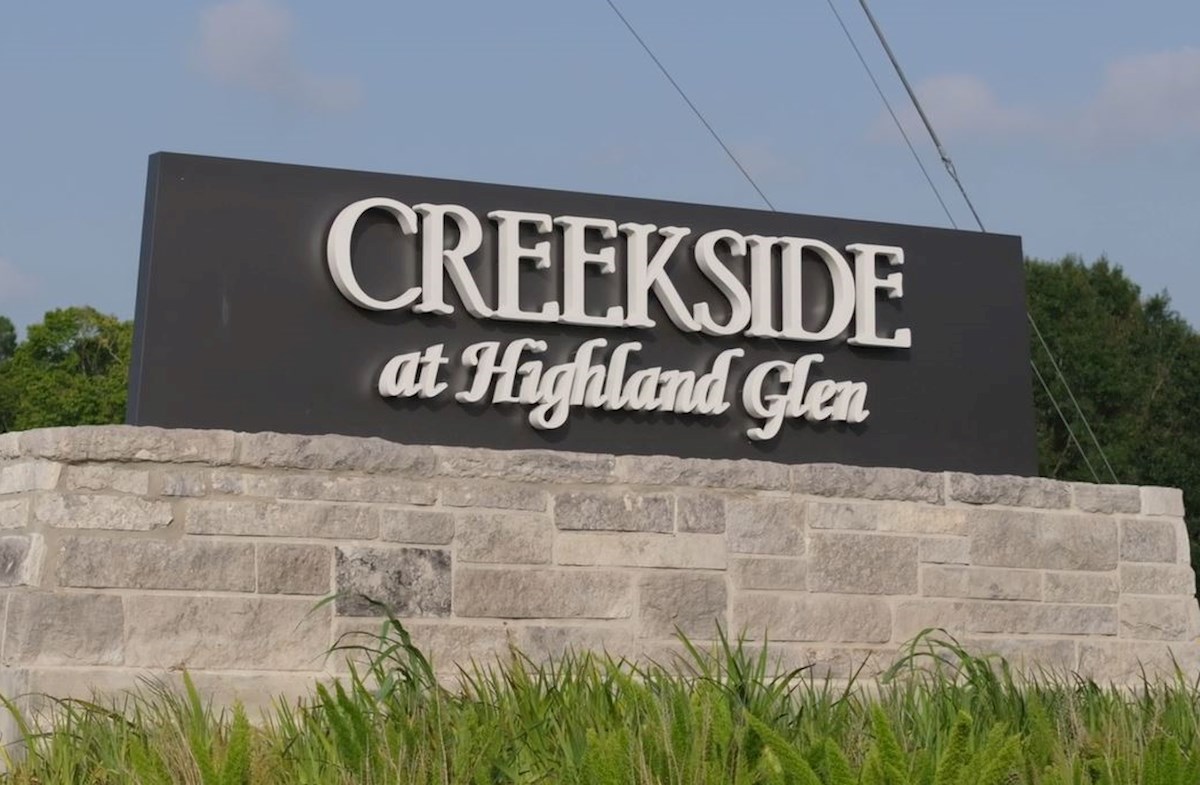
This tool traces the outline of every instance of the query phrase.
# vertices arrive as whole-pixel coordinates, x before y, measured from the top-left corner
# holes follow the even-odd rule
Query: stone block
[[[440,549],[397,547],[344,546],[336,549],[336,584],[338,595],[335,606],[339,615],[356,616],[375,616],[384,615],[377,603],[381,603],[398,617],[444,617],[451,613],[451,559],[448,551]]]
[[[811,529],[866,530],[911,534],[966,535],[966,509],[903,503],[857,502],[809,502],[806,509],[806,525]]]
[[[768,461],[683,458],[657,455],[653,456],[621,456],[617,458],[616,476],[621,481],[633,484],[645,483],[648,479],[661,486],[672,485],[696,487],[774,490],[786,490],[789,486],[789,466]]]
[[[432,505],[437,499],[437,488],[428,481],[378,476],[358,477],[333,474],[266,473],[219,469],[212,472],[211,485],[214,493],[249,496],[273,499],[317,500],[353,502],[384,502],[413,505]]]
[[[1116,635],[1118,631],[1117,609],[1109,606],[997,601],[969,600],[965,606],[967,631],[974,633],[1038,634],[1055,635]]]
[[[804,535],[803,504],[787,498],[758,497],[729,499],[726,506],[726,538],[730,553],[745,553],[781,556],[800,556],[804,554],[805,544]]]
[[[981,475],[957,473],[949,473],[948,478],[949,498],[954,501],[978,505],[998,505],[1028,508],[1045,508],[1058,509],[1070,507],[1071,502],[1071,489],[1068,483],[1042,478],[1031,478],[1006,475]]]
[[[333,556],[329,547],[314,544],[272,543],[260,543],[256,547],[257,592],[263,594],[304,595],[325,595],[331,592],[331,584]]]
[[[641,634],[645,637],[670,637],[679,632],[691,638],[703,639],[716,637],[717,628],[726,629],[726,605],[727,597],[725,577],[719,574],[681,571],[653,572],[643,576],[639,583],[639,614]]]
[[[1156,597],[1122,596],[1119,601],[1120,623],[1120,637],[1148,640],[1192,641],[1197,634],[1196,618],[1198,611],[1196,599],[1189,597]]]
[[[1035,678],[1044,673],[1049,672],[1062,676],[1076,673],[1079,641],[1066,639],[978,638],[967,638],[958,642],[972,655],[980,657],[1000,657],[1020,673]]]
[[[618,571],[577,569],[460,567],[454,575],[454,612],[458,617],[612,619],[630,617],[633,607],[633,585],[630,575]]]
[[[967,597],[981,599],[1012,600],[1039,600],[1043,599],[1042,575],[1041,571],[997,568],[969,567],[967,571]]]
[[[835,464],[809,464],[792,466],[791,488],[798,494],[881,500],[920,501],[941,504],[944,500],[943,492],[944,484],[943,475],[907,469],[854,467]]]
[[[1062,513],[1034,513],[1004,510],[978,510],[972,517],[970,554],[972,564],[982,566],[1002,566],[1040,569],[1106,571],[1115,568],[1117,561],[1117,528],[1115,519],[1106,516]]]
[[[472,664],[491,666],[506,660],[521,631],[504,622],[483,622],[449,620],[407,619],[403,623],[413,642],[430,660],[436,671],[445,672],[459,666],[469,669]],[[334,621],[335,640],[346,646],[376,646],[381,642],[382,624],[378,619],[356,618],[339,618]],[[388,631],[389,640],[394,640],[394,633]]]
[[[328,606],[315,610],[311,600],[270,597],[232,597],[164,595],[130,595],[125,598],[126,620],[125,664],[136,667],[241,670],[311,671],[320,668],[331,641],[330,612]]]
[[[1086,512],[1105,513],[1128,513],[1137,514],[1141,508],[1141,496],[1139,487],[1130,485],[1102,485],[1083,483],[1073,483],[1075,507]]]
[[[554,516],[556,527],[565,530],[617,531],[669,533],[673,531],[675,514],[674,497],[667,494],[642,494],[631,492],[603,491],[599,492],[572,492],[556,494],[554,498]]]
[[[899,643],[907,643],[926,631],[935,631],[934,638],[943,633],[961,639],[967,631],[966,626],[967,613],[965,601],[954,599],[913,599],[896,601],[894,612],[895,626],[893,639]]]
[[[855,678],[860,684],[865,680],[880,677],[896,659],[897,650],[889,646],[869,645],[829,646],[771,642],[766,647],[768,666],[772,673],[784,673],[803,669],[803,679],[846,681]],[[757,657],[761,653],[762,647],[752,643],[745,647],[750,656]]]
[[[806,570],[805,561],[801,559],[760,557],[749,556],[731,559],[729,566],[730,578],[734,587],[740,589],[802,591],[806,591]]]
[[[20,457],[22,453],[19,442],[20,432],[5,432],[0,435],[0,460],[7,460]]]
[[[0,587],[36,586],[40,584],[45,551],[44,542],[41,535],[34,534],[21,536],[0,536]]]
[[[149,531],[167,526],[173,521],[173,512],[169,502],[149,500],[131,496],[88,494],[63,494],[47,492],[33,497],[31,516],[34,523],[58,528],[135,531]]]
[[[968,596],[968,568],[964,566],[950,565],[921,565],[920,570],[920,595],[929,597],[962,598]]]
[[[1190,674],[1200,673],[1200,649],[1194,642],[1180,643],[1158,642],[1114,641],[1088,641],[1079,643],[1079,674],[1101,684],[1113,683],[1120,685],[1141,686],[1143,675],[1153,681],[1174,681],[1177,677],[1177,667],[1190,681]]]
[[[441,486],[441,502],[442,506],[484,508],[541,512],[547,510],[548,496],[545,491],[528,485],[488,481],[450,481]]]
[[[1118,576],[1117,571],[1103,572],[1063,572],[1047,571],[1044,580],[1045,602],[1114,605],[1117,601],[1119,593]]]
[[[144,539],[120,539],[90,536],[70,536],[62,539],[56,573],[59,585],[78,588],[164,589],[251,592],[255,589],[254,544],[236,543],[188,539],[172,542]]]
[[[1150,564],[1128,563],[1120,566],[1120,581],[1122,594],[1147,595],[1181,595],[1190,597],[1196,594],[1196,574],[1190,566],[1174,564]]]
[[[472,562],[544,564],[551,562],[553,547],[554,530],[548,517],[532,513],[495,513],[469,513],[458,516],[456,558],[461,562]]]
[[[1128,518],[1120,521],[1120,560],[1128,562],[1157,562],[1174,563],[1177,558],[1178,529],[1183,523],[1168,519],[1140,519]]]
[[[617,658],[624,657],[632,659],[645,650],[645,643],[639,641],[632,631],[624,627],[616,627],[603,623],[593,623],[586,626],[564,624],[560,625],[536,625],[523,626],[515,631],[514,640],[520,652],[538,662],[560,660],[567,655],[589,653],[601,656],[607,654]]]
[[[242,704],[252,722],[264,713],[274,717],[279,700],[295,706],[299,700],[309,698],[319,681],[329,681],[326,673],[300,671],[274,673],[270,672],[256,673],[252,672],[234,673],[222,670],[206,671],[197,670],[187,672],[199,694],[216,706],[229,707],[237,702]],[[315,664],[322,664],[319,658]]]
[[[725,540],[719,535],[687,534],[669,535],[665,534],[564,532],[557,535],[554,541],[554,561],[561,565],[584,566],[619,566],[673,568],[724,569],[726,565]]]
[[[453,541],[455,532],[455,520],[451,513],[438,510],[416,510],[396,508],[388,511],[381,519],[379,537],[384,541],[426,545],[448,545]]]
[[[29,521],[30,500],[28,496],[18,498],[0,499],[0,530],[25,528]]]
[[[19,435],[21,451],[26,455],[71,463],[94,462],[136,462],[229,464],[234,459],[236,435],[230,431],[185,429],[170,429],[116,425],[49,428],[27,431]]]
[[[38,490],[52,490],[56,488],[63,468],[60,464],[48,461],[24,461],[0,466],[0,494],[12,494]]]
[[[785,594],[742,592],[733,595],[733,629],[755,640],[843,642],[886,642],[891,638],[892,617],[886,601],[880,598],[811,594]]]
[[[1038,571],[997,568],[982,568],[948,565],[922,565],[921,570],[921,592],[922,596],[937,597],[1005,600],[1042,600],[1042,573]]]
[[[109,464],[85,464],[66,467],[63,480],[66,490],[75,491],[115,491],[144,496],[149,493],[149,471],[145,469],[130,468]]]
[[[432,447],[400,444],[373,437],[367,438],[336,435],[313,436],[275,433],[238,433],[239,450],[237,463],[244,466],[372,473],[385,473],[391,476],[424,477],[432,476],[437,465]]]
[[[970,540],[966,537],[955,537],[921,536],[918,542],[918,558],[922,563],[943,564],[955,564],[964,565],[970,563],[969,548]]]
[[[1175,488],[1153,487],[1141,487],[1141,514],[1151,516],[1164,516],[1182,518],[1185,514],[1182,491]]]
[[[676,501],[676,530],[680,532],[715,534],[724,532],[726,525],[726,503],[724,497],[714,494],[680,494]]]
[[[391,511],[387,507],[313,502],[283,502],[239,500],[201,499],[184,501],[185,530],[190,534],[209,535],[322,538],[335,539],[372,539],[378,536],[381,518],[389,516]]]
[[[209,493],[210,470],[183,468],[185,469],[169,468],[158,471],[158,479],[159,494],[166,497],[202,497]]]
[[[810,532],[809,548],[808,584],[811,591],[818,592],[864,594],[918,594],[917,538],[909,537],[847,532],[826,532]]]
[[[98,595],[70,593],[29,592],[10,595],[9,600],[3,658],[5,663],[44,666],[85,665],[119,665],[123,663],[123,629],[125,618],[121,598],[113,595]]]
[[[438,473],[447,478],[494,479],[520,483],[607,483],[613,481],[615,459],[612,455],[545,450],[498,450],[475,448],[441,446],[432,448],[436,454]]]

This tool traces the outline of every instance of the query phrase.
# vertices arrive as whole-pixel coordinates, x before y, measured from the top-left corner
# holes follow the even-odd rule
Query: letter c
[[[418,222],[416,214],[409,206],[390,198],[377,197],[357,201],[343,208],[332,223],[327,242],[327,259],[329,271],[338,290],[351,302],[365,309],[376,311],[398,310],[411,304],[422,294],[419,286],[411,288],[391,300],[383,301],[372,297],[363,290],[354,274],[351,256],[351,242],[353,231],[359,220],[366,211],[377,208],[385,211],[394,218],[405,235],[416,234]]]

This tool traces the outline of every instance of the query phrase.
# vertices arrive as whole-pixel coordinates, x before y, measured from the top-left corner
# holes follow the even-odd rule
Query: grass
[[[336,650],[364,662],[345,679],[319,686],[300,704],[282,702],[253,723],[240,706],[219,710],[205,703],[185,675],[182,691],[149,681],[137,691],[106,701],[58,700],[40,724],[18,713],[26,754],[12,758],[0,782],[26,785],[181,783],[192,785],[403,783],[525,783],[613,785],[620,783],[810,785],[999,785],[1003,783],[1185,785],[1200,783],[1200,688],[1182,676],[1125,690],[1048,672],[1022,681],[1002,661],[973,658],[951,641],[924,633],[879,681],[835,685],[804,670],[774,675],[770,655],[724,637],[709,651],[684,641],[689,657],[671,666],[642,666],[601,656],[573,654],[543,665],[522,657],[461,672],[461,688],[441,687],[430,663],[397,620],[389,619],[373,637],[344,641]]]

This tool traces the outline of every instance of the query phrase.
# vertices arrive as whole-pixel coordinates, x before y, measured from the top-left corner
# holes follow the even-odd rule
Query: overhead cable
[[[981,232],[987,231],[968,194],[945,147],[938,136],[896,56],[891,48],[881,27],[871,11],[867,0],[859,0],[860,5],[926,129],[949,175],[954,182],[973,216]],[[1088,434],[1114,481],[1119,482],[1116,474],[1051,349],[1031,313],[1027,311],[1027,318],[1035,335],[1048,357]],[[1045,381],[1038,371],[1038,377],[1051,401],[1092,473],[1099,480],[1086,454]]]
[[[946,203],[924,164],[921,158],[878,81],[844,21],[833,0],[826,1],[859,61],[862,65],[892,120],[902,137],[925,179],[935,196],[952,227],[957,229],[958,226]]]
[[[605,1],[640,45],[691,110],[771,211],[776,211],[775,207],[737,157],[670,73],[665,66],[612,0]]]
[[[949,175],[954,182],[973,216],[981,232],[986,230],[958,175],[950,156],[941,142],[887,40],[882,30],[871,11],[866,0],[858,0],[873,29],[925,127]]]

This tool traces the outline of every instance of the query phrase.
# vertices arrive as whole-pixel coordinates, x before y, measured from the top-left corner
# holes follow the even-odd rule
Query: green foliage
[[[347,678],[321,685],[299,703],[281,702],[257,723],[238,705],[220,712],[205,703],[185,673],[180,691],[155,682],[119,699],[52,702],[49,713],[32,719],[16,712],[26,757],[11,761],[0,782],[16,785],[161,785],[346,785],[463,783],[467,785],[934,785],[1192,785],[1200,780],[1199,687],[1190,682],[1148,683],[1128,692],[1051,674],[1018,684],[1002,662],[972,658],[953,642],[921,637],[878,683],[836,687],[801,670],[773,678],[761,652],[725,638],[704,652],[685,641],[688,656],[670,665],[642,665],[576,653],[538,665],[516,651],[492,664],[461,669],[453,691],[438,681],[433,665],[392,618],[372,637],[340,640],[336,652],[356,658]]]
[[[11,320],[6,317],[0,316],[0,363],[2,363],[13,355],[17,345],[17,337],[15,328]]]
[[[1090,266],[1071,256],[1055,263],[1032,260],[1026,262],[1027,289],[1030,310],[1081,406],[1120,483],[1183,488],[1195,563],[1200,553],[1200,425],[1193,414],[1200,409],[1200,335],[1173,309],[1166,293],[1146,297],[1121,269],[1102,258]],[[1040,474],[1069,480],[1113,482],[1113,478],[1091,441],[1050,361],[1035,336],[1032,346],[1033,358],[1088,455],[1086,462],[1040,383],[1034,382]]]
[[[14,346],[7,358],[0,360],[0,430],[20,430],[51,426],[116,423],[124,421],[133,325],[102,314],[91,308],[68,308],[47,313],[43,322],[29,327],[24,341]],[[5,354],[5,326],[12,326],[6,319],[0,325],[0,358]]]

